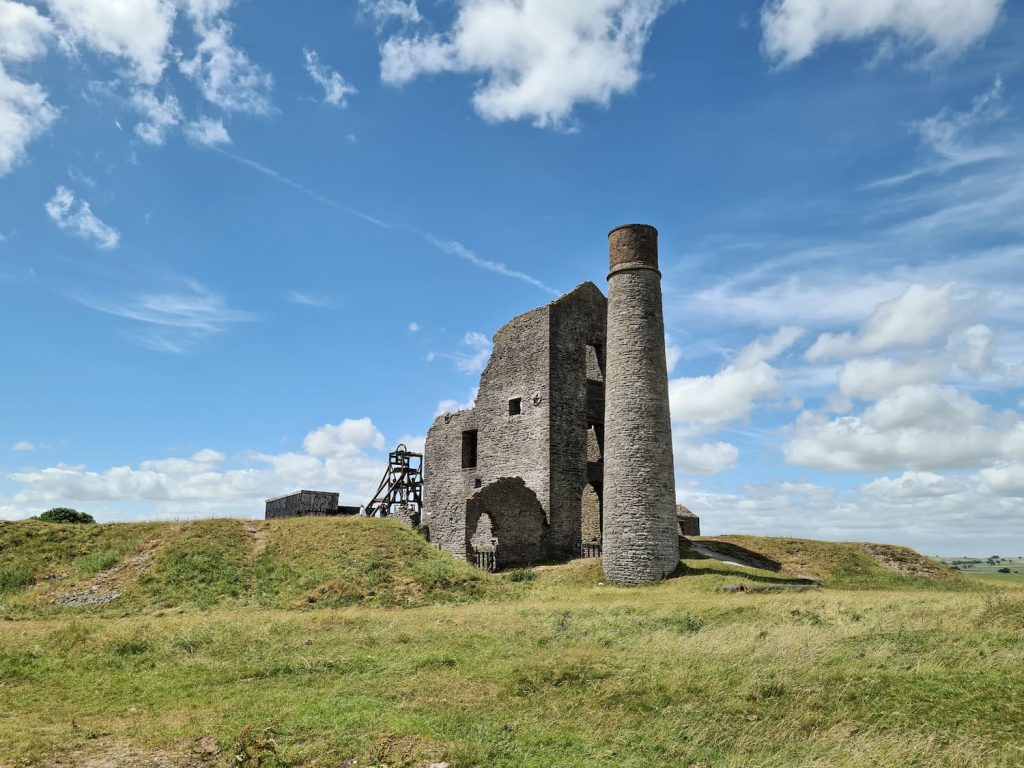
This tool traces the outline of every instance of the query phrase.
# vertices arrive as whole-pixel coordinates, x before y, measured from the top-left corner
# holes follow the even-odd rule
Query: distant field
[[[1010,558],[1002,558],[995,564],[988,563],[986,558],[950,557],[938,558],[942,563],[951,567],[957,562],[959,572],[968,577],[994,582],[1008,582],[1024,584],[1024,557]],[[999,573],[1002,568],[1009,568],[1011,573]]]
[[[129,768],[425,766],[446,761],[453,768],[736,767],[1024,766],[1024,586],[970,580],[904,548],[743,537],[698,540],[765,561],[761,571],[698,558],[689,550],[677,576],[653,587],[621,588],[606,585],[596,560],[490,575],[455,562],[392,521],[307,519],[268,523],[224,520],[185,524],[49,527],[39,523],[0,524],[0,767]],[[819,579],[826,588],[802,592],[722,593],[720,587],[741,584],[757,587],[794,583],[799,576]],[[74,607],[77,601],[115,594],[105,605]]]

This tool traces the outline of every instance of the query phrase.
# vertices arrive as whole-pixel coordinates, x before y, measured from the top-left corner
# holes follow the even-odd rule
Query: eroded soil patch
[[[126,588],[138,582],[148,568],[152,561],[160,542],[156,539],[150,539],[143,550],[120,561],[108,569],[85,581],[72,586],[51,598],[50,604],[67,607],[96,606],[105,605],[119,598]]]

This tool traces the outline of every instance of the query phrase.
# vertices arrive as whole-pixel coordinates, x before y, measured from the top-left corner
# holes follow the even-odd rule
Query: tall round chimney
[[[658,267],[657,230],[651,225],[621,225],[609,233],[610,258],[605,389],[605,431],[603,517],[603,564],[605,576],[616,583],[637,584],[660,580],[678,568],[679,560],[673,457],[660,271]]]

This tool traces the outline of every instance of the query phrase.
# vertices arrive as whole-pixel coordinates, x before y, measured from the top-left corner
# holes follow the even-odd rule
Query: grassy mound
[[[969,582],[956,572],[936,560],[924,556],[909,548],[890,545],[819,541],[788,538],[727,535],[697,538],[697,542],[722,543],[766,561],[772,571],[793,577],[814,579],[826,587],[846,589],[897,589],[910,587],[929,588],[969,588]]]
[[[205,609],[220,605],[257,605],[273,608],[352,605],[407,606],[468,600],[500,593],[508,589],[508,582],[456,561],[432,547],[419,536],[398,522],[356,518],[304,518],[267,522],[224,519],[179,523],[116,524],[91,526],[57,525],[29,521],[0,525],[0,549],[3,564],[0,574],[0,612],[18,616],[82,606],[120,614],[182,606]]]
[[[0,524],[0,615],[24,617],[81,608],[122,615],[160,609],[251,605],[276,609],[362,605],[394,607],[456,602],[597,586],[604,581],[598,559],[492,576],[453,559],[398,522],[361,518],[300,518],[274,521],[208,520],[190,522],[93,525],[59,525],[30,521]],[[966,588],[971,583],[950,568],[903,547],[742,536],[725,536],[684,541],[680,573],[695,591],[712,592],[729,583],[784,584],[810,578],[828,587],[849,589]],[[735,566],[709,558],[693,549],[700,545],[757,568]]]

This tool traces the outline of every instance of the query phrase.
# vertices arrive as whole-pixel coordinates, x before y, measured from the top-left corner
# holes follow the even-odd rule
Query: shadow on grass
[[[796,577],[776,576],[745,571],[727,570],[720,570],[713,568],[704,568],[688,566],[684,563],[680,563],[676,570],[666,578],[674,579],[678,578],[708,576],[717,576],[741,578],[753,582],[776,585],[787,585],[818,586],[819,582],[812,579]]]

